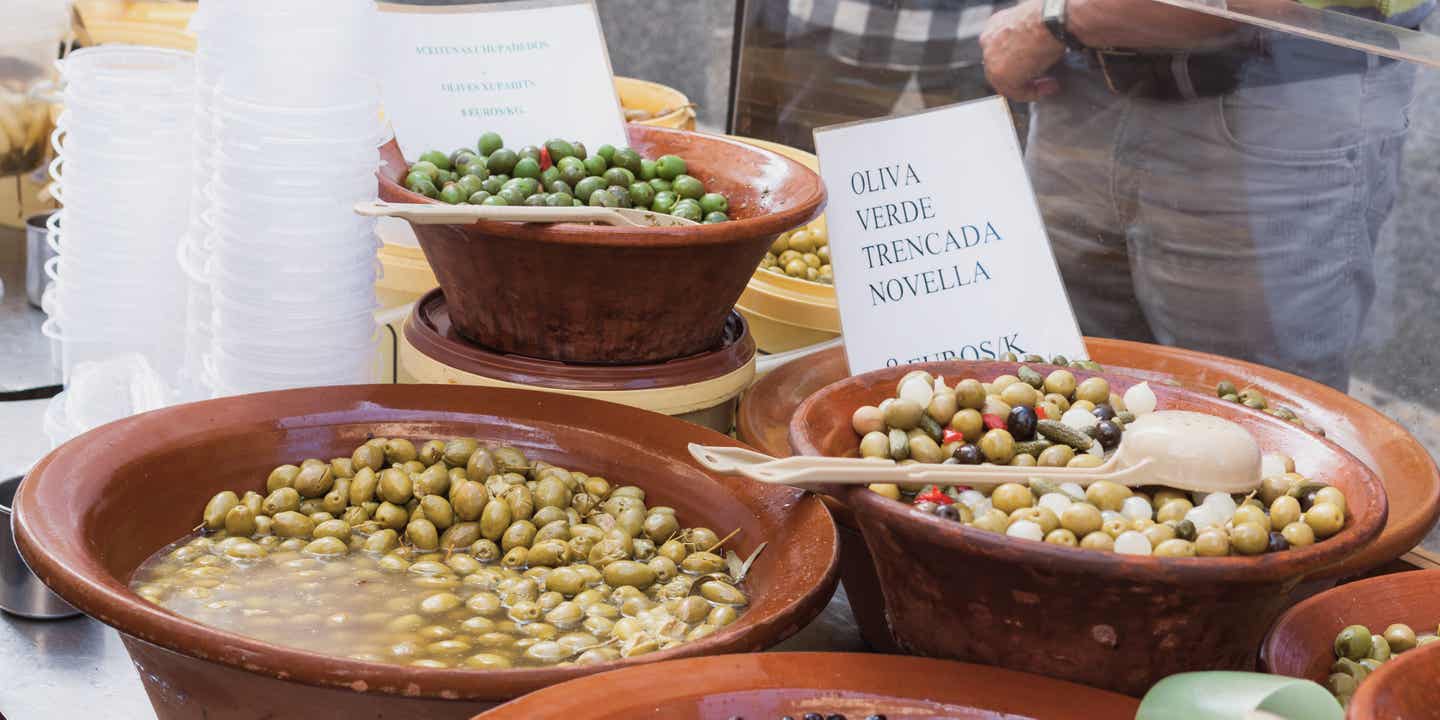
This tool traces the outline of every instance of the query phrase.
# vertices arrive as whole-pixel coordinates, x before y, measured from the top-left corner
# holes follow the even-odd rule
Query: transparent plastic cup
[[[194,57],[192,52],[153,47],[125,45],[100,45],[70,52],[58,65],[67,84],[96,82],[99,87],[122,86],[133,89],[144,88],[185,90],[193,85],[194,71]]]
[[[258,139],[275,138],[373,140],[383,133],[384,127],[378,95],[373,93],[358,95],[351,93],[332,102],[298,105],[250,100],[228,93],[229,84],[223,84],[214,91],[213,124],[218,137],[226,137],[228,132],[242,139],[247,135]]]

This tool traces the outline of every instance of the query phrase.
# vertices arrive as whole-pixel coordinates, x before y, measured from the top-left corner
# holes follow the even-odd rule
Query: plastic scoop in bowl
[[[373,217],[395,217],[422,224],[460,224],[483,220],[506,222],[552,223],[596,223],[614,226],[641,227],[670,227],[691,226],[700,224],[691,220],[648,210],[586,206],[574,207],[464,205],[438,205],[414,203],[392,203],[381,200],[359,202],[354,207],[357,214]]]
[[[1161,411],[1146,414],[1126,426],[1118,449],[1104,464],[1093,468],[1071,468],[917,464],[899,465],[889,460],[801,456],[779,459],[741,448],[689,445],[692,456],[703,466],[715,472],[742,475],[754,480],[822,492],[828,487],[879,483],[990,487],[1006,483],[1026,484],[1035,478],[1084,486],[1104,479],[1131,487],[1159,485],[1195,492],[1241,494],[1258,488],[1261,478],[1261,454],[1257,442],[1242,426],[1222,418],[1189,411]]]

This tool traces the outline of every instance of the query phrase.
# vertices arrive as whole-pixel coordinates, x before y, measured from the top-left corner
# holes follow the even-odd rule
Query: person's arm
[[[1081,42],[1090,47],[1173,48],[1186,47],[1231,31],[1235,26],[1231,21],[1165,4],[1156,0],[1067,0],[1067,29]],[[1064,46],[1042,25],[1040,0],[1023,0],[1019,4],[996,13],[991,17],[980,39],[987,78],[998,93],[1016,101],[1030,101],[1053,93],[1059,88],[1055,80],[1044,75],[1064,55]]]

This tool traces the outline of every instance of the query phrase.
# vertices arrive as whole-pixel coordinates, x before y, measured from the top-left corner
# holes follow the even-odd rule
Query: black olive
[[[1268,542],[1267,552],[1276,552],[1288,550],[1290,547],[1288,542],[1281,532],[1272,531],[1269,535]]]
[[[1122,432],[1119,426],[1111,420],[1102,420],[1095,427],[1095,437],[1100,443],[1102,448],[1107,450],[1112,449],[1118,445],[1121,439]]]
[[[827,720],[846,720],[845,716],[841,714],[831,714],[824,719]]]
[[[1116,417],[1116,413],[1112,406],[1107,403],[1101,403],[1095,407],[1092,412],[1094,416],[1101,420],[1112,420]]]
[[[886,716],[882,714],[872,714],[865,719],[868,720],[887,720]]]
[[[956,521],[960,521],[960,514],[957,508],[952,504],[945,504],[938,506],[934,512],[937,517],[947,520]]]
[[[1006,428],[1016,441],[1024,441],[1034,439],[1038,418],[1033,408],[1021,405],[1012,409],[1006,419]]]
[[[810,713],[805,713],[802,720],[824,720],[824,717],[818,713]]]
[[[978,446],[972,443],[965,443],[955,449],[953,456],[960,464],[977,465],[983,463],[984,457]]]

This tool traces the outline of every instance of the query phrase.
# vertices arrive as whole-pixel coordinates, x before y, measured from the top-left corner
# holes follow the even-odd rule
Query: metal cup
[[[41,298],[47,282],[43,265],[56,254],[47,241],[49,233],[47,222],[54,211],[27,217],[26,222],[26,291],[29,304],[37,308],[41,308]]]
[[[14,541],[11,506],[23,477],[14,477],[0,481],[0,610],[30,619],[56,619],[77,615],[80,613],[51,592],[30,570],[22,558]]]

